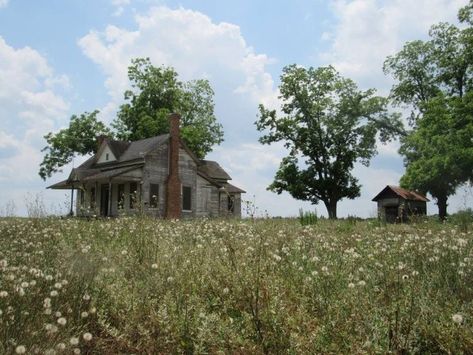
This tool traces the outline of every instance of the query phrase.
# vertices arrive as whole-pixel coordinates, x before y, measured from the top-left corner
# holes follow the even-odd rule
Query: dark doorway
[[[398,206],[386,206],[385,209],[385,215],[386,221],[390,223],[394,223],[397,222],[398,216]]]
[[[102,184],[101,187],[101,197],[100,212],[102,216],[109,216],[109,212],[108,208],[109,202],[109,185],[107,184]]]

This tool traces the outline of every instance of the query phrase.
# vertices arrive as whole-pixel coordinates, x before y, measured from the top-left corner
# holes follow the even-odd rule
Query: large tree
[[[202,158],[212,150],[212,146],[223,142],[223,130],[214,113],[213,91],[208,80],[198,80],[183,82],[179,80],[177,72],[172,67],[155,67],[148,58],[133,59],[128,69],[128,76],[132,87],[124,93],[125,103],[120,106],[117,117],[109,128],[97,119],[98,111],[71,116],[69,127],[63,129],[56,133],[49,132],[45,137],[48,145],[43,149],[46,154],[40,166],[39,176],[45,179],[61,169],[61,167],[70,162],[75,155],[84,155],[94,153],[97,147],[95,142],[96,136],[104,134],[123,140],[137,140],[151,137],[169,132],[168,117],[170,113],[177,112],[181,114],[181,134],[185,142],[198,158]]]
[[[148,58],[139,58],[132,60],[132,64],[128,69],[128,75],[132,88],[124,93],[126,103],[121,106],[113,125],[116,130],[118,138],[125,140],[137,140],[169,132],[168,115],[174,112],[180,113],[182,120],[181,134],[188,146],[197,156],[202,158],[211,151],[214,144],[220,144],[223,140],[222,126],[218,123],[214,112],[213,91],[208,80],[196,80],[188,82],[182,82],[178,80],[178,75],[172,67],[154,67]]]
[[[290,153],[283,159],[273,182],[268,189],[280,193],[287,191],[296,199],[309,201],[316,205],[320,200],[325,204],[330,218],[337,218],[337,203],[344,198],[354,199],[360,195],[360,186],[357,179],[351,173],[355,163],[359,161],[367,166],[370,160],[376,153],[376,140],[379,135],[381,141],[386,142],[401,133],[403,129],[398,115],[387,113],[387,98],[375,96],[375,90],[360,91],[352,80],[341,77],[332,66],[306,69],[295,64],[284,68],[281,78],[280,93],[282,115],[278,117],[276,110],[271,110],[259,105],[259,118],[256,124],[258,130],[267,132],[260,139],[261,144],[270,144],[281,140]]]
[[[469,143],[453,139],[463,119],[458,113],[458,109],[468,104],[463,102],[464,96],[472,90],[473,84],[473,33],[471,27],[461,29],[451,24],[441,23],[431,27],[429,40],[409,42],[396,54],[387,58],[384,64],[385,73],[392,75],[396,81],[391,91],[391,97],[395,104],[410,106],[412,110],[409,119],[412,130],[402,139],[400,152],[404,157],[406,171],[400,185],[409,188],[418,189],[425,193],[429,192],[436,200],[439,210],[439,218],[444,219],[447,213],[447,205],[448,197],[453,194],[458,186],[466,182],[473,167],[465,164],[468,160],[459,160],[454,158],[455,154],[469,150]],[[460,21],[469,22],[471,6],[460,10],[459,15]],[[431,146],[433,141],[437,146]],[[439,131],[439,126],[444,131]]]

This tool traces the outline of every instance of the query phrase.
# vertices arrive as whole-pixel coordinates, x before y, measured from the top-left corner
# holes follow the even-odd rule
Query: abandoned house
[[[409,221],[409,216],[416,215],[426,215],[427,211],[426,203],[429,201],[426,197],[416,192],[411,191],[395,186],[388,185],[377,195],[371,200],[378,203],[378,217],[390,223]]]
[[[129,215],[141,211],[151,216],[171,218],[200,217],[219,217],[226,216],[241,217],[241,195],[244,191],[228,182],[232,178],[214,161],[197,159],[180,137],[180,116],[173,113],[170,117],[170,133],[131,142],[110,140],[106,137],[99,137],[97,153],[71,172],[68,179],[50,186],[51,189],[71,189],[71,213],[73,202],[73,191],[77,190],[76,207],[76,214],[80,216],[100,215],[107,216]]]

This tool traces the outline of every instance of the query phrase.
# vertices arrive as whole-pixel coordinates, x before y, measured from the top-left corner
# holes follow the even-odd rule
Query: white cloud
[[[14,48],[8,45],[4,39],[0,36],[0,117],[2,117],[2,126],[0,130],[0,187],[2,191],[2,197],[0,205],[9,200],[14,200],[19,208],[17,212],[24,212],[23,206],[20,206],[26,192],[36,193],[44,190],[45,185],[37,174],[42,157],[41,149],[45,144],[43,137],[48,131],[55,130],[66,122],[69,103],[55,90],[69,87],[69,79],[63,75],[56,75],[44,57],[38,52],[30,47]],[[55,199],[53,194],[44,197]]]
[[[8,5],[9,1],[10,0],[0,0],[0,8],[5,7]]]
[[[330,34],[323,34],[325,39],[332,38],[330,49],[321,55],[322,62],[333,64],[341,73],[359,82],[362,86],[380,88],[386,94],[391,86],[391,80],[383,75],[382,68],[383,62],[387,56],[396,53],[406,41],[426,38],[430,26],[441,21],[455,22],[458,9],[469,1],[467,0],[352,0],[332,0],[331,4],[334,14],[338,21]]]
[[[215,23],[207,16],[199,12],[180,8],[175,10],[165,7],[152,7],[147,13],[135,16],[137,29],[130,30],[110,25],[102,32],[92,31],[79,40],[79,45],[87,56],[101,67],[107,78],[105,85],[114,103],[121,102],[124,90],[128,88],[127,70],[131,58],[140,57],[150,57],[155,65],[174,66],[183,81],[205,77],[209,79],[216,92],[216,101],[224,106],[235,104],[235,97],[249,99],[248,105],[256,105],[260,102],[270,102],[276,98],[272,77],[267,72],[265,68],[271,61],[266,55],[256,53],[245,41],[238,26],[224,22]],[[254,114],[248,118],[243,118],[254,120]]]
[[[116,17],[118,17],[122,15],[126,6],[130,4],[131,1],[129,0],[111,0],[111,4],[115,7],[115,10],[112,15]]]

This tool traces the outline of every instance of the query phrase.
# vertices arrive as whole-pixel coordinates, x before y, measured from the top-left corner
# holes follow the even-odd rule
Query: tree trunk
[[[444,196],[437,197],[437,202],[439,214],[439,218],[441,221],[445,220],[445,219],[447,215],[447,205],[448,207],[447,201],[448,197],[446,195],[442,195]]]
[[[329,219],[337,219],[337,200],[331,200],[327,201],[324,201],[324,203],[327,209],[329,217]]]

